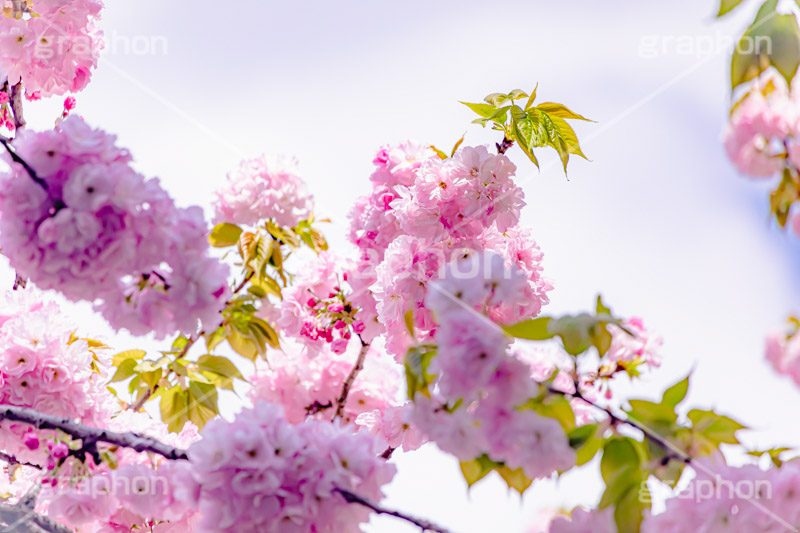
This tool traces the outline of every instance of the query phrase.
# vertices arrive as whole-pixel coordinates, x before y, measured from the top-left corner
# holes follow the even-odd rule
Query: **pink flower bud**
[[[23,438],[23,442],[27,448],[31,450],[35,450],[39,448],[40,443],[38,435],[31,431],[29,431],[24,434]]]
[[[347,339],[341,338],[332,342],[331,347],[334,353],[339,355],[343,354],[346,350],[348,343]]]
[[[51,456],[47,458],[46,465],[46,469],[51,471],[52,470],[56,469],[56,464],[55,459]]]
[[[331,303],[327,308],[328,311],[332,313],[340,313],[344,312],[344,306],[340,303]]]
[[[7,93],[3,92],[1,93],[0,94],[0,105],[4,105],[8,103],[9,101],[9,97]]]
[[[337,320],[339,321],[335,322],[334,327],[335,329],[340,330],[346,327],[347,324],[342,320]]]
[[[352,328],[354,332],[354,333],[359,334],[363,333],[365,329],[365,325],[363,321],[361,320],[357,320],[352,323]]]
[[[60,459],[65,457],[69,454],[69,449],[66,443],[62,442],[57,442],[53,448],[52,454],[56,459]]]
[[[64,104],[64,109],[65,111],[69,111],[75,108],[76,104],[76,99],[72,96],[70,96],[65,99]]]
[[[317,300],[314,298],[310,298],[307,302],[307,306],[311,308],[314,308],[317,304]]]

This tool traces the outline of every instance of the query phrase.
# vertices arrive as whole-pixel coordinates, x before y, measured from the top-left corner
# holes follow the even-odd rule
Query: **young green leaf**
[[[689,375],[687,377],[667,389],[663,394],[661,403],[674,408],[684,400],[688,391],[689,385]]]
[[[225,247],[232,246],[238,243],[241,234],[243,230],[235,224],[225,223],[220,223],[215,226],[209,235],[209,243],[215,247]]]

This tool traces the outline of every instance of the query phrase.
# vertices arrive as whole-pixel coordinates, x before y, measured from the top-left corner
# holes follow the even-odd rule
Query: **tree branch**
[[[15,131],[18,131],[24,128],[27,124],[24,118],[23,107],[23,96],[24,90],[21,81],[11,87],[10,94],[10,104],[14,115]]]
[[[41,489],[41,482],[35,482],[24,496],[22,496],[16,504],[12,505],[10,504],[0,503],[0,525],[5,525],[2,530],[4,532],[10,532],[14,531],[25,532],[37,532],[41,530],[50,533],[71,533],[72,530],[61,524],[45,516],[37,514],[35,511],[36,500]],[[37,528],[30,528],[31,523]]]
[[[423,533],[428,531],[438,533],[449,533],[447,530],[429,521],[406,515],[398,511],[385,508],[377,505],[347,490],[335,487],[335,492],[337,492],[349,503],[356,503],[370,509],[377,514],[383,514],[395,517],[410,523],[420,528]]]
[[[351,388],[357,376],[363,368],[366,355],[369,348],[369,344],[365,342],[360,335],[358,337],[361,342],[361,348],[355,365],[343,383],[340,395],[337,401],[337,408],[333,420],[335,420],[343,416],[346,402]]]
[[[510,139],[505,135],[501,143],[496,143],[497,150],[498,154],[505,154],[507,150],[513,146],[514,141]]]
[[[9,420],[28,424],[39,429],[54,429],[63,431],[86,442],[102,442],[132,449],[138,452],[151,452],[161,455],[170,460],[183,460],[187,459],[186,451],[164,444],[153,438],[131,432],[121,433],[94,428],[77,423],[70,419],[43,414],[28,408],[5,405],[1,405],[0,410],[0,420]]]
[[[627,425],[642,432],[646,438],[666,451],[667,456],[681,461],[687,464],[691,464],[693,460],[691,456],[675,445],[666,440],[648,427],[625,416],[614,413],[610,408],[604,407],[588,399],[581,393],[577,383],[575,383],[575,393],[568,393],[549,387],[550,392],[566,396],[572,396],[603,412],[615,423]]]
[[[35,182],[45,190],[49,189],[48,188],[47,184],[42,178],[38,177],[36,173],[30,165],[19,156],[12,147],[8,138],[0,136],[0,142],[7,150],[13,161],[21,165],[26,171],[31,178]]]

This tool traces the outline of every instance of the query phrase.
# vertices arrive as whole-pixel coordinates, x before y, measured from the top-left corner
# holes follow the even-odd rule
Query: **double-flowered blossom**
[[[23,82],[27,93],[43,97],[80,91],[88,84],[92,71],[97,65],[98,57],[103,46],[102,33],[95,25],[104,4],[98,0],[26,0],[21,3],[23,11],[15,13],[11,2],[5,2],[5,8],[0,16],[0,69],[12,85]]]
[[[77,529],[81,533],[104,531],[133,531],[152,528],[154,532],[192,532],[200,516],[184,502],[175,497],[187,483],[185,471],[161,457],[118,448],[114,453],[118,466],[113,470],[104,463],[96,466],[92,462],[81,468],[62,467],[52,483],[44,489],[42,501],[49,501],[46,512],[50,517]],[[198,440],[197,428],[189,422],[180,433],[170,433],[164,423],[156,421],[145,413],[123,411],[106,422],[105,426],[114,431],[132,431],[158,440],[168,445],[184,449]]]
[[[777,372],[787,376],[794,380],[797,385],[800,386],[800,334],[798,334],[798,325],[792,322],[792,326],[789,332],[781,331],[774,331],[767,336],[766,343],[766,358]]]
[[[114,400],[105,387],[104,365],[99,362],[93,365],[93,355],[86,340],[77,339],[74,335],[75,327],[65,318],[57,304],[43,300],[41,294],[33,289],[22,292],[7,292],[0,295],[0,404],[28,407],[49,415],[70,417],[90,425],[100,425],[108,419],[114,407]],[[46,457],[46,447],[39,442],[39,433],[32,431],[29,425],[0,421],[0,450],[22,460],[44,464]]]
[[[41,181],[37,182],[22,165],[10,162],[11,171],[0,175],[0,246],[14,268],[42,288],[59,290],[70,299],[92,301],[115,328],[126,328],[133,334],[155,333],[158,338],[179,331],[189,334],[196,333],[199,321],[205,329],[214,329],[221,320],[220,312],[227,299],[227,266],[208,256],[207,227],[200,207],[178,208],[156,179],[146,179],[132,168],[130,153],[116,145],[116,137],[89,126],[79,118],[71,116],[61,122],[54,130],[40,133],[21,131],[15,141],[15,148]]]
[[[302,220],[307,219],[313,210],[313,199],[307,191],[305,183],[298,173],[296,159],[282,157],[269,157],[263,156],[242,161],[238,169],[230,173],[224,186],[217,190],[214,205],[216,223],[225,222],[252,226],[267,220],[272,220],[280,226],[287,227],[294,227]]]
[[[334,354],[343,354],[351,344],[360,344],[357,339],[360,334],[364,333],[366,327],[359,314],[359,309],[349,299],[350,291],[345,284],[347,278],[347,262],[327,251],[321,253],[307,264],[305,270],[298,274],[292,287],[285,291],[282,300],[277,306],[277,324],[287,336],[293,337],[309,348],[312,354],[329,344]]]
[[[381,501],[383,486],[392,479],[396,468],[379,457],[382,444],[366,432],[356,433],[326,421],[310,420],[298,425],[289,424],[281,407],[264,401],[257,401],[252,409],[244,409],[232,423],[217,418],[207,424],[202,433],[203,439],[189,447],[189,463],[182,466],[195,485],[184,484],[177,498],[196,508],[202,516],[197,532],[232,532],[241,533],[271,531],[283,533],[338,533],[358,530],[360,524],[368,520],[370,511],[361,506],[347,503],[337,489],[350,491],[373,502]]]
[[[275,352],[270,354],[268,368],[260,368],[255,377],[250,381],[253,385],[250,395],[253,400],[262,399],[283,406],[288,420],[293,424],[302,423],[310,414],[320,419],[330,420],[333,416],[343,383],[352,369],[357,355],[353,350],[341,355],[335,354],[328,344],[311,353],[295,345],[285,343],[283,349],[285,353]],[[383,352],[375,347],[370,347],[365,358],[364,367],[349,392],[343,415],[343,422],[353,422],[360,414],[376,412],[380,417],[391,407],[397,405],[401,378],[398,365]]]
[[[531,377],[533,370],[528,364],[509,352],[511,340],[489,316],[491,309],[503,305],[513,305],[515,297],[519,297],[518,287],[525,283],[525,274],[519,269],[492,252],[474,254],[449,264],[443,277],[430,285],[425,304],[433,312],[438,323],[436,334],[436,352],[427,371],[438,376],[430,398],[417,393],[412,422],[444,451],[454,454],[464,462],[484,455],[513,469],[521,468],[528,478],[540,478],[575,465],[575,454],[560,423],[552,418],[544,417],[525,407],[526,402],[540,394],[540,386]]]
[[[493,251],[521,269],[521,282],[516,288],[518,292],[513,303],[493,307],[492,319],[509,322],[536,315],[548,300],[546,293],[551,287],[541,274],[541,252],[528,233],[517,228],[521,209],[524,205],[523,191],[512,181],[516,168],[505,155],[492,153],[484,146],[461,148],[452,158],[441,159],[428,148],[409,142],[397,146],[381,148],[374,162],[377,167],[371,178],[373,185],[371,194],[358,200],[351,214],[350,241],[359,248],[360,255],[347,278],[354,291],[351,300],[360,310],[360,316],[370,332],[386,333],[388,350],[401,359],[410,343],[404,324],[406,314],[410,311],[421,336],[431,334],[436,326],[424,301],[430,280],[439,277],[444,266],[456,259],[474,252]]]
[[[720,461],[709,461],[697,470],[697,476],[673,497],[667,500],[665,509],[661,514],[646,516],[641,529],[642,533],[682,533],[688,531],[729,532],[756,532],[776,533],[795,530],[800,524],[800,507],[796,497],[800,490],[800,464],[794,461],[787,462],[780,468],[773,467],[763,470],[753,464],[740,467],[727,466]]]
[[[581,508],[576,508],[571,512],[569,517],[561,516],[555,517],[550,524],[549,529],[549,533],[617,533],[617,528],[614,518],[614,507],[608,507],[602,510],[588,510]]]
[[[800,154],[795,138],[800,124],[800,104],[797,100],[797,95],[791,93],[784,79],[774,72],[768,71],[755,81],[752,89],[733,111],[730,123],[725,133],[724,145],[728,156],[741,173],[757,178],[773,177],[783,166],[787,147],[792,161]]]

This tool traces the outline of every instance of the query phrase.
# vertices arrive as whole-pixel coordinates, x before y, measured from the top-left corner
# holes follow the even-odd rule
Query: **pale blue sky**
[[[523,213],[544,251],[546,274],[556,282],[549,313],[588,308],[599,291],[619,314],[640,316],[665,337],[663,369],[642,381],[631,394],[651,397],[695,367],[689,403],[730,413],[758,430],[748,439],[762,447],[800,442],[800,427],[786,420],[800,394],[793,385],[773,374],[763,361],[763,335],[797,307],[800,242],[777,231],[768,219],[767,186],[738,177],[719,144],[728,106],[729,39],[744,28],[753,8],[720,23],[713,18],[713,0],[684,0],[668,2],[511,1],[501,4],[460,0],[386,2],[305,0],[294,2],[242,0],[226,3],[203,0],[109,0],[102,25],[112,41],[89,88],[78,96],[78,111],[92,124],[119,134],[145,174],[159,176],[181,204],[208,204],[210,193],[240,158],[265,152],[297,155],[321,211],[336,222],[326,231],[332,244],[344,244],[346,214],[355,196],[366,191],[373,153],[380,144],[412,138],[449,148],[464,131],[473,145],[495,139],[470,122],[470,112],[456,100],[478,101],[489,92],[539,86],[540,99],[558,101],[599,122],[576,125],[589,161],[573,160],[568,182],[552,154],[542,157],[539,173],[513,149],[529,205]],[[439,521],[456,533],[525,533],[536,508],[595,502],[600,486],[593,472],[569,474],[558,485],[543,483],[520,500],[495,479],[484,481],[468,494],[454,461],[430,449],[397,459],[400,470],[387,504]],[[27,105],[29,122],[35,128],[50,127],[61,102],[51,101]],[[415,532],[397,521],[374,520],[370,533]],[[125,40],[139,36],[134,49],[156,53],[125,53]]]

